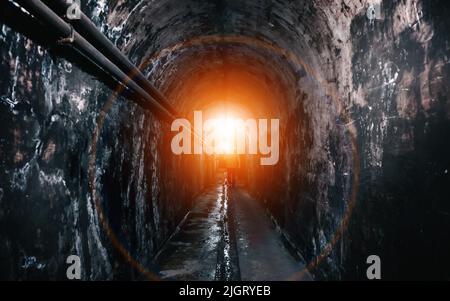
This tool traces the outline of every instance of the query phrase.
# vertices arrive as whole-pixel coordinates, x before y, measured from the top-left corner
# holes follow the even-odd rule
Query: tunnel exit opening
[[[171,124],[171,132],[178,132],[172,139],[171,146],[172,152],[177,155],[186,154],[190,155],[195,154],[200,155],[204,153],[208,155],[256,155],[261,154],[260,165],[273,165],[277,164],[279,157],[279,119],[271,119],[269,128],[269,120],[265,119],[256,120],[251,118],[244,120],[240,118],[219,116],[221,117],[203,120],[203,115],[202,111],[194,111],[194,123],[193,128],[187,119],[177,119]],[[195,142],[192,148],[192,139]]]

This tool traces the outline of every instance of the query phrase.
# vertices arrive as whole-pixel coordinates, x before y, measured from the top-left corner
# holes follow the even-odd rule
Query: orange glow
[[[173,100],[182,116],[191,124],[198,136],[193,138],[191,148],[186,145],[185,150],[177,148],[176,153],[187,153],[190,148],[194,154],[241,154],[256,155],[262,159],[269,156],[268,151],[270,150],[272,135],[268,134],[265,140],[259,139],[259,120],[267,120],[266,127],[270,131],[272,124],[271,119],[281,120],[280,107],[286,102],[285,98],[291,94],[284,82],[289,79],[273,71],[271,62],[267,61],[261,62],[252,57],[236,60],[231,58],[228,60],[218,59],[214,51],[210,53],[205,53],[201,56],[187,56],[177,67],[177,76],[172,76],[175,80],[167,83],[165,89],[169,99]],[[193,112],[202,112],[202,118],[196,122]],[[259,153],[260,148],[259,141],[269,146]],[[175,136],[180,138],[181,143],[174,143],[175,147],[183,145],[181,136]],[[255,121],[255,126],[246,122],[249,120]],[[208,120],[212,120],[212,124],[206,125]],[[204,126],[212,128],[206,130]]]
[[[196,58],[191,58],[190,62],[186,61],[184,65],[179,67],[179,72],[181,76],[167,87],[168,98],[173,99],[183,116],[190,116],[193,111],[198,110],[203,112],[204,119],[213,118],[266,118],[279,117],[279,104],[283,101],[285,89],[281,87],[276,79],[272,80],[265,76],[271,70],[264,70],[265,66],[249,65],[249,66],[229,64],[223,65],[212,63],[200,71],[191,69],[198,65]]]
[[[215,148],[217,153],[222,154],[231,154],[235,152],[236,130],[237,130],[235,118],[230,116],[219,116],[219,117],[212,119],[212,127],[214,128],[212,134],[213,135],[212,140],[214,140],[216,144]]]

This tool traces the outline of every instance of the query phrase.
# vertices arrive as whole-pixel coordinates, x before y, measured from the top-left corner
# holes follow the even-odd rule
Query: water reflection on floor
[[[178,232],[168,241],[156,259],[156,264],[159,269],[161,278],[165,280],[283,280],[287,279],[296,272],[303,269],[304,265],[294,258],[285,247],[278,232],[274,228],[263,208],[242,188],[230,188],[220,183],[197,198],[195,207],[188,215]],[[305,274],[302,280],[311,280],[309,274]]]

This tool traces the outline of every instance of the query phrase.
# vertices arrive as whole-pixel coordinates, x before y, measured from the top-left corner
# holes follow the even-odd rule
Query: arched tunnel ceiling
[[[195,58],[197,54],[212,50],[207,41],[190,44],[194,41],[210,36],[228,37],[235,36],[249,40],[235,47],[231,58],[244,66],[249,64],[244,60],[251,58],[263,64],[269,61],[278,60],[278,66],[269,68],[278,73],[278,77],[289,76],[304,72],[300,66],[292,61],[277,57],[273,50],[248,47],[255,40],[285,51],[314,70],[314,76],[326,81],[335,79],[338,71],[345,75],[345,70],[334,70],[335,66],[332,62],[336,52],[345,55],[350,52],[347,44],[341,52],[342,43],[348,42],[350,17],[363,8],[367,3],[344,2],[314,1],[210,1],[202,2],[169,0],[152,2],[142,1],[136,3],[131,1],[118,1],[110,7],[109,23],[112,28],[111,32],[123,30],[122,35],[115,38],[119,47],[137,63],[142,63],[143,58],[150,58],[160,51],[167,50],[171,53],[165,59],[165,63],[176,61],[171,68],[158,69],[173,75],[173,69],[182,61],[177,58],[179,52],[171,52],[173,48],[179,47],[185,50],[193,47],[191,55]],[[208,68],[215,63],[211,61],[210,63],[191,67],[198,72],[203,68]],[[220,54],[216,54],[218,61],[225,59]],[[201,50],[202,44],[210,49]],[[348,75],[340,80],[349,80]]]
[[[183,1],[169,0],[152,2],[144,1],[118,1],[110,5],[108,19],[110,38],[137,64],[141,64],[152,82],[167,94],[169,99],[184,115],[189,115],[195,109],[213,104],[214,100],[207,100],[194,94],[202,87],[191,88],[189,82],[207,72],[218,72],[217,67],[230,64],[248,74],[252,73],[253,79],[259,81],[260,91],[271,90],[263,98],[238,104],[256,118],[270,115],[282,119],[282,127],[286,126],[289,115],[296,109],[304,91],[313,98],[320,98],[331,94],[331,106],[323,103],[312,105],[304,110],[311,114],[318,128],[312,134],[316,140],[327,139],[320,132],[325,132],[337,119],[341,119],[340,112],[349,105],[349,97],[340,98],[352,91],[351,64],[350,24],[353,16],[361,12],[371,0],[361,2],[299,1]],[[242,82],[243,87],[251,82]],[[231,87],[235,92],[238,87]]]
[[[276,116],[285,111],[289,101],[293,101],[295,90],[295,79],[293,71],[287,63],[279,58],[269,56],[263,51],[243,45],[213,45],[208,46],[202,45],[192,46],[181,53],[175,53],[176,58],[168,63],[152,67],[155,68],[162,67],[158,73],[165,79],[163,88],[171,101],[178,107],[181,112],[187,113],[195,109],[203,109],[216,103],[226,102],[245,107],[252,115],[261,117]]]
[[[445,138],[449,132],[449,7],[445,0],[359,1],[298,0],[252,1],[223,0],[211,1],[189,0],[82,0],[84,11],[96,24],[145,74],[185,117],[191,117],[193,109],[220,113],[229,109],[258,118],[281,118],[280,155],[278,164],[265,168],[250,157],[242,171],[246,187],[274,218],[306,261],[318,263],[313,272],[316,279],[367,279],[361,268],[372,249],[387,260],[386,278],[432,277],[448,279],[450,242],[442,242],[442,233],[448,233],[448,179],[450,146]],[[0,32],[1,77],[0,113],[5,125],[0,133],[0,213],[7,217],[0,231],[6,242],[0,250],[0,278],[27,279],[28,270],[18,263],[34,258],[34,264],[46,267],[36,273],[42,278],[55,277],[59,271],[52,263],[63,260],[68,252],[79,252],[84,259],[83,267],[93,272],[82,276],[87,279],[134,278],[134,273],[105,238],[88,188],[95,187],[102,194],[105,212],[118,235],[143,264],[148,265],[195,202],[194,197],[215,180],[215,166],[204,156],[175,156],[170,149],[171,130],[153,115],[122,96],[110,106],[105,106],[114,94],[98,74],[63,55],[67,49],[56,49],[37,42],[14,25],[24,20],[15,16],[2,17],[7,21]],[[366,16],[368,5],[382,2],[382,16],[374,21]],[[98,137],[96,160],[91,160],[93,136]],[[99,117],[105,116],[100,135],[95,127]],[[106,107],[108,114],[98,114]],[[36,253],[36,245],[43,249]]]

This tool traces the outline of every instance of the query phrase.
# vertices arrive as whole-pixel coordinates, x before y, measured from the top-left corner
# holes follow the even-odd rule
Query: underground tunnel
[[[382,280],[450,280],[450,90],[450,5],[445,1],[406,0],[402,1],[339,1],[135,0],[79,0],[83,18],[70,16],[66,1],[1,1],[0,61],[0,280],[67,280],[68,257],[74,255],[79,259],[81,280],[368,280],[369,257],[376,256],[381,262]],[[162,115],[174,116],[191,124],[189,142],[193,149],[204,129],[195,127],[195,112],[202,112],[203,121],[213,118],[253,120],[279,120],[278,154],[275,164],[260,164],[269,153],[261,153],[262,136],[273,151],[274,128],[265,135],[254,136],[259,152],[236,154],[231,168],[224,154],[175,153],[171,148],[176,130]],[[87,19],[136,69],[124,71],[127,62],[111,59],[112,52],[78,21]],[[99,53],[94,57],[80,49],[80,36]],[[69,29],[67,37],[47,18],[54,15]],[[34,2],[51,11],[46,16],[33,8]],[[232,126],[221,122],[222,136],[227,134]],[[152,98],[143,102],[142,93]],[[97,60],[100,54],[108,59]]]

